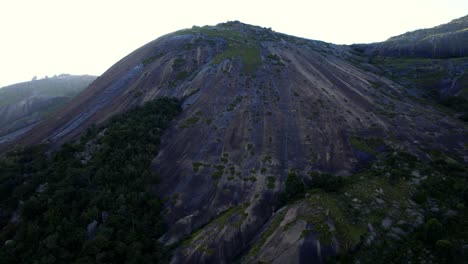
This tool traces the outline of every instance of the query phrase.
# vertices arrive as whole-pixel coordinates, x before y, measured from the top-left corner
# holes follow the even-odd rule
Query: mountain
[[[453,20],[449,23],[428,29],[417,30],[393,37],[384,42],[376,43],[351,45],[355,52],[380,70],[379,74],[384,75],[409,89],[412,95],[423,98],[451,109],[453,115],[464,121],[468,121],[468,71],[468,53],[466,49],[468,41],[468,16]]]
[[[468,56],[468,48],[466,44],[468,41],[468,15],[454,20],[448,23],[432,28],[413,31],[397,36],[390,38],[386,41],[378,43],[355,45],[355,47],[360,49],[368,55],[373,55],[415,57],[438,58],[463,57]]]
[[[235,21],[211,26],[195,27],[165,35],[136,50],[115,64],[61,110],[15,141],[3,145],[3,149],[18,145],[45,144],[57,153],[48,162],[46,157],[31,158],[28,151],[11,154],[7,164],[16,164],[9,172],[33,171],[37,177],[4,178],[5,189],[13,192],[24,204],[8,199],[9,210],[4,215],[6,227],[1,239],[17,251],[5,249],[1,253],[17,261],[23,251],[14,244],[17,239],[36,247],[31,256],[49,253],[61,261],[101,262],[154,261],[163,258],[161,243],[170,251],[171,263],[260,263],[320,263],[329,258],[356,258],[365,263],[393,258],[411,246],[398,243],[405,237],[414,244],[414,258],[441,259],[445,253],[465,242],[466,236],[449,228],[465,228],[462,220],[466,214],[466,166],[467,126],[386,75],[380,66],[369,63],[369,57],[354,48],[295,37]],[[176,108],[164,97],[174,97],[181,102],[181,113],[175,110],[161,111]],[[441,249],[437,256],[425,254],[426,247],[435,247],[436,242]],[[15,224],[22,207],[29,222]],[[38,225],[47,225],[47,231],[33,233]],[[435,234],[421,242],[420,234]],[[58,237],[70,238],[59,246]],[[157,183],[152,177],[152,172],[160,175]],[[163,232],[159,218],[168,226]],[[442,241],[445,233],[454,239]],[[70,202],[70,215],[64,212]],[[147,106],[157,101],[157,108]],[[156,116],[146,119],[152,113]]]
[[[23,133],[61,107],[89,85],[96,77],[87,75],[79,76],[67,75],[64,74],[51,78],[36,80],[15,84],[1,88],[0,93],[0,142],[9,140],[17,136],[18,134]]]

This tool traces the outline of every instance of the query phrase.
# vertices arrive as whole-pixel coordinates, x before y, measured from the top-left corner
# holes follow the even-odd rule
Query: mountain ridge
[[[86,88],[96,77],[88,75],[62,75],[49,78],[19,83],[0,88],[0,127],[0,141],[7,141],[21,133],[26,129],[30,128],[39,122],[73,98],[77,94]]]
[[[176,246],[172,263],[194,263],[229,262],[240,257],[250,264],[264,259],[273,260],[268,240],[272,236],[291,250],[278,257],[278,261],[291,258],[304,263],[308,257],[319,262],[343,249],[353,249],[367,233],[368,228],[352,229],[354,233],[333,239],[321,240],[313,224],[326,218],[303,220],[304,216],[332,214],[337,225],[353,226],[339,217],[342,212],[331,205],[328,211],[315,209],[316,200],[329,199],[333,205],[343,200],[327,194],[312,193],[305,199],[304,186],[314,186],[321,177],[332,179],[350,177],[387,150],[392,149],[389,165],[380,165],[388,171],[396,163],[408,174],[412,173],[405,162],[413,159],[397,152],[404,149],[422,160],[432,160],[427,148],[461,157],[466,154],[466,125],[412,96],[405,87],[380,74],[374,65],[363,67],[355,62],[360,57],[353,48],[294,37],[234,21],[213,26],[195,27],[166,35],[147,44],[120,60],[95,81],[63,110],[38,126],[19,140],[22,144],[49,143],[56,147],[67,141],[75,140],[94,124],[98,126],[104,125],[114,116],[160,97],[175,97],[182,100],[182,113],[173,120],[161,138],[160,152],[151,161],[152,171],[160,173],[160,181],[155,189],[164,202],[162,214],[170,229],[158,240],[168,246]],[[399,204],[419,214],[420,208],[414,205],[403,187],[387,187],[382,178],[371,178],[372,188],[368,193],[384,193],[401,192],[403,196]],[[308,255],[303,250],[312,246],[318,248],[316,254]],[[283,195],[287,189],[304,196]],[[353,198],[364,199],[362,193],[352,192]],[[285,227],[284,231],[270,229],[271,225]],[[289,245],[288,232],[297,240]],[[384,178],[400,177],[398,171]],[[286,206],[284,211],[277,211],[281,205]],[[253,241],[261,244],[251,248]],[[379,222],[387,218],[378,215]],[[379,175],[386,172],[377,169]],[[287,225],[295,228],[288,231]]]
[[[443,58],[464,57],[468,56],[468,49],[466,44],[468,41],[468,15],[436,27],[411,31],[398,36],[390,37],[387,41],[367,44],[353,44],[351,46],[367,55],[377,56],[375,55],[395,57],[414,57],[437,58]]]

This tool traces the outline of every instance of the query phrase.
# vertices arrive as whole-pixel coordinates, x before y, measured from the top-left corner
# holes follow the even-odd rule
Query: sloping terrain
[[[97,77],[85,75],[81,76],[65,75],[56,76],[56,77],[15,84],[0,89],[0,142],[4,140],[9,140],[17,136],[17,134],[22,133],[29,129],[37,123],[45,118],[58,109],[87,87]]]
[[[438,59],[420,58],[371,57],[367,60],[382,71],[382,75],[384,75],[405,87],[413,97],[427,101],[426,104],[430,103],[434,104],[443,111],[464,121],[468,121],[468,57]]]
[[[406,88],[413,97],[443,106],[443,111],[464,121],[468,121],[468,71],[468,54],[466,50],[468,41],[468,16],[466,16],[433,28],[417,30],[393,37],[383,42],[377,43],[350,45],[358,55],[356,59],[361,67],[371,63],[373,70],[378,69],[380,75],[386,76]]]
[[[468,56],[468,24],[468,16],[464,16],[442,25],[432,28],[413,31],[397,36],[391,38],[386,41],[378,43],[353,45],[354,47],[366,53],[366,55],[372,55],[406,57],[446,58],[455,57],[461,57]]]
[[[183,111],[163,134],[159,153],[152,161],[152,170],[159,173],[160,181],[155,191],[165,202],[162,214],[169,228],[159,241],[174,248],[172,263],[229,263],[238,258],[247,262],[272,261],[279,256],[272,253],[274,248],[291,249],[279,261],[293,257],[297,262],[320,261],[341,251],[356,248],[365,232],[367,217],[374,217],[375,222],[383,221],[385,216],[371,211],[359,219],[357,230],[347,230],[354,222],[335,223],[344,233],[341,238],[320,240],[316,232],[324,231],[310,224],[324,216],[349,213],[345,209],[333,210],[342,203],[352,206],[343,195],[322,197],[321,193],[312,192],[306,197],[284,196],[285,191],[304,195],[304,186],[313,186],[323,173],[329,177],[349,177],[387,149],[404,149],[422,160],[431,160],[427,148],[449,153],[457,158],[466,156],[467,130],[465,125],[442,112],[413,98],[405,87],[379,74],[379,70],[370,64],[365,67],[356,64],[356,56],[351,48],[284,35],[267,29],[234,22],[230,22],[211,27],[195,27],[170,34],[149,43],[121,60],[95,81],[65,108],[14,143],[20,144],[49,143],[55,146],[77,138],[93,124],[102,125],[115,115],[162,96],[171,96],[182,100]],[[385,198],[385,202],[396,203],[419,214],[420,208],[410,201],[410,192],[403,187],[387,189],[382,179],[371,179],[368,192],[378,192],[375,197],[369,194],[351,193],[349,199],[359,201],[378,198],[380,191],[398,195]],[[327,200],[334,201],[320,209],[316,204]],[[277,226],[293,228],[284,231],[274,230]],[[302,246],[306,252],[312,247],[315,253],[301,253]],[[399,210],[388,218],[396,218]]]

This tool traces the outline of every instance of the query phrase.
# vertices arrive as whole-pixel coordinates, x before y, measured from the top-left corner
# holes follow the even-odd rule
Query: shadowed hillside
[[[97,77],[91,76],[86,76],[61,75],[56,77],[15,84],[0,89],[0,142],[13,138],[19,134],[24,132],[63,106],[75,96],[89,85]]]

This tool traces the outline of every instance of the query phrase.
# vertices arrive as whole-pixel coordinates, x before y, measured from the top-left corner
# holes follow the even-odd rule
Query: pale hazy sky
[[[146,43],[164,34],[195,25],[211,25],[230,20],[238,20],[242,22],[271,28],[278,32],[340,44],[375,42],[412,30],[435,26],[468,14],[468,0],[392,0],[388,1],[370,0],[258,0],[202,0],[154,1],[132,0],[125,1],[83,0],[0,0],[0,87],[13,83],[30,80],[35,74],[40,78],[62,73],[99,75],[124,56]]]

